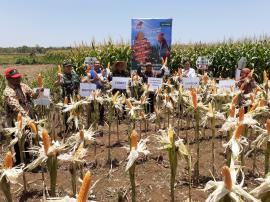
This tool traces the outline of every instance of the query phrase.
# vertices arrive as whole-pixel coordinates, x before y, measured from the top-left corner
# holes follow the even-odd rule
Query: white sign
[[[50,104],[50,89],[45,88],[44,90],[37,99],[34,100],[34,102],[36,105],[49,106]],[[37,88],[34,88],[34,92],[38,91],[37,90]]]
[[[80,83],[80,91],[79,93],[81,97],[87,97],[91,96],[93,91],[96,90],[96,84],[88,83]]]
[[[155,90],[163,88],[162,87],[163,80],[162,78],[148,77],[148,81],[149,87],[151,90]]]
[[[129,81],[129,77],[112,77],[112,89],[119,89],[123,90],[127,89],[128,83]]]
[[[198,77],[192,77],[190,78],[183,78],[182,80],[183,84],[183,88],[186,90],[188,90],[192,87],[193,88],[198,88],[199,86],[200,78]]]
[[[234,89],[235,85],[235,80],[220,80],[218,85],[219,89],[224,90],[230,90],[232,86]]]

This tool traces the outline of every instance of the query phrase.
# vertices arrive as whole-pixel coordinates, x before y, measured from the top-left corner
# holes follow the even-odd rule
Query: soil
[[[27,76],[28,79],[35,78],[36,75],[42,71],[44,71],[49,68],[56,66],[51,64],[50,64],[47,64],[43,65],[3,65],[1,66],[0,64],[0,75],[5,75],[5,70],[9,67],[13,67],[17,68],[19,72],[25,76]]]
[[[131,201],[131,190],[128,173],[125,172],[126,161],[128,154],[127,150],[122,146],[128,146],[128,138],[127,133],[131,126],[129,120],[123,120],[119,126],[119,131],[120,143],[117,143],[116,124],[113,124],[111,154],[114,161],[113,165],[107,164],[108,145],[108,126],[100,126],[103,136],[97,136],[97,164],[95,167],[94,145],[89,145],[89,154],[86,158],[86,162],[83,168],[83,174],[89,169],[93,175],[92,184],[99,180],[93,190],[92,196],[94,200],[107,202],[112,201]],[[149,131],[141,133],[142,138],[149,138],[148,148],[151,153],[149,156],[140,158],[137,162],[136,167],[136,181],[137,201],[150,201],[155,202],[170,201],[170,171],[167,152],[156,149],[159,146],[155,138],[156,133],[154,124],[150,124]],[[209,193],[202,191],[207,181],[212,180],[210,170],[212,170],[211,151],[211,132],[207,128],[204,135],[202,135],[200,143],[200,178],[192,182],[191,195],[192,201],[205,201]],[[42,174],[40,173],[27,172],[26,177],[28,184],[27,193],[23,194],[22,190],[18,184],[12,186],[12,190],[14,201],[29,201],[33,202],[42,200],[43,193]],[[188,168],[186,161],[183,159],[178,161],[178,165],[175,188],[175,201],[187,201],[189,194]],[[257,168],[253,172],[253,156],[245,158],[245,165],[244,169],[245,175],[245,186],[250,190],[258,185],[254,179],[259,176],[263,176],[263,167],[264,157],[261,151],[257,152],[256,162]],[[59,164],[57,183],[57,194],[61,197],[71,193],[71,177],[68,164]],[[218,132],[214,140],[215,150],[215,163],[216,173],[213,174],[217,180],[221,180],[220,170],[225,163],[223,142],[225,144],[225,135]],[[193,127],[186,127],[186,124],[183,120],[182,125],[178,136],[186,140],[188,136],[189,148],[192,158],[192,169],[196,159],[196,145],[194,142],[195,135]],[[48,173],[45,173],[45,179],[46,189],[49,189],[49,180]],[[138,123],[136,127],[139,134],[139,125]],[[19,184],[23,184],[21,178]],[[0,198],[3,202],[3,194]],[[80,187],[79,181],[77,186]],[[144,130],[144,123],[142,127]],[[175,130],[177,135],[177,128]]]

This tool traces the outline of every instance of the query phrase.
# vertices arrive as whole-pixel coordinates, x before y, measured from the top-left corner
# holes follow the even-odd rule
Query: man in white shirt
[[[185,60],[184,63],[184,67],[183,71],[182,69],[179,69],[180,72],[178,73],[179,75],[178,80],[181,84],[183,77],[189,78],[193,78],[196,77],[196,74],[194,69],[190,67],[190,62],[189,60]]]

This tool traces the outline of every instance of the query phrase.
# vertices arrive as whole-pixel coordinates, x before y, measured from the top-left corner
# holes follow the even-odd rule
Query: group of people
[[[95,61],[93,67],[88,68],[86,77],[81,78],[74,72],[71,64],[67,63],[63,63],[63,73],[58,75],[58,80],[54,83],[62,88],[62,99],[66,98],[70,101],[71,98],[79,93],[80,82],[88,82],[96,84],[97,89],[103,89],[104,85],[112,80],[112,77],[129,77],[130,75],[127,69],[127,63],[123,61],[119,61],[115,63],[111,72],[101,66],[100,61]],[[28,85],[21,82],[22,76],[16,68],[7,68],[5,75],[7,83],[4,93],[5,105],[8,123],[10,127],[14,126],[14,121],[19,113],[27,117],[33,118],[32,108],[31,104],[33,99],[35,99],[39,97],[43,91],[43,88],[38,88],[35,93]],[[252,75],[252,71],[247,68],[242,68],[240,78],[237,82],[237,86],[242,87],[244,94],[250,93],[257,85]],[[157,74],[153,71],[152,63],[148,62],[145,65],[145,69],[143,72],[140,66],[137,70],[137,74],[141,77],[143,82],[147,82],[148,77],[163,77],[165,72],[162,68],[161,73]],[[190,61],[186,60],[184,63],[184,68],[182,73],[179,77],[179,81],[181,82],[183,77],[188,77],[192,78],[196,76],[195,70],[190,66]],[[149,93],[149,99],[150,111],[154,112],[154,93]],[[104,107],[100,104],[100,124],[102,125],[104,121]],[[113,89],[112,93],[114,94],[119,89]],[[126,94],[125,90],[120,92]],[[16,144],[15,149],[16,151]]]

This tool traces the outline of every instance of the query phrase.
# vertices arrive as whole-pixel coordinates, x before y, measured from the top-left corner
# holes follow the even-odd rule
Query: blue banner
[[[172,31],[172,19],[132,19],[131,43],[132,53],[132,57],[131,70],[136,70],[139,65],[144,66],[146,62],[152,62],[154,70],[159,70],[162,65],[162,60],[165,61],[166,57],[169,61],[171,47]]]

